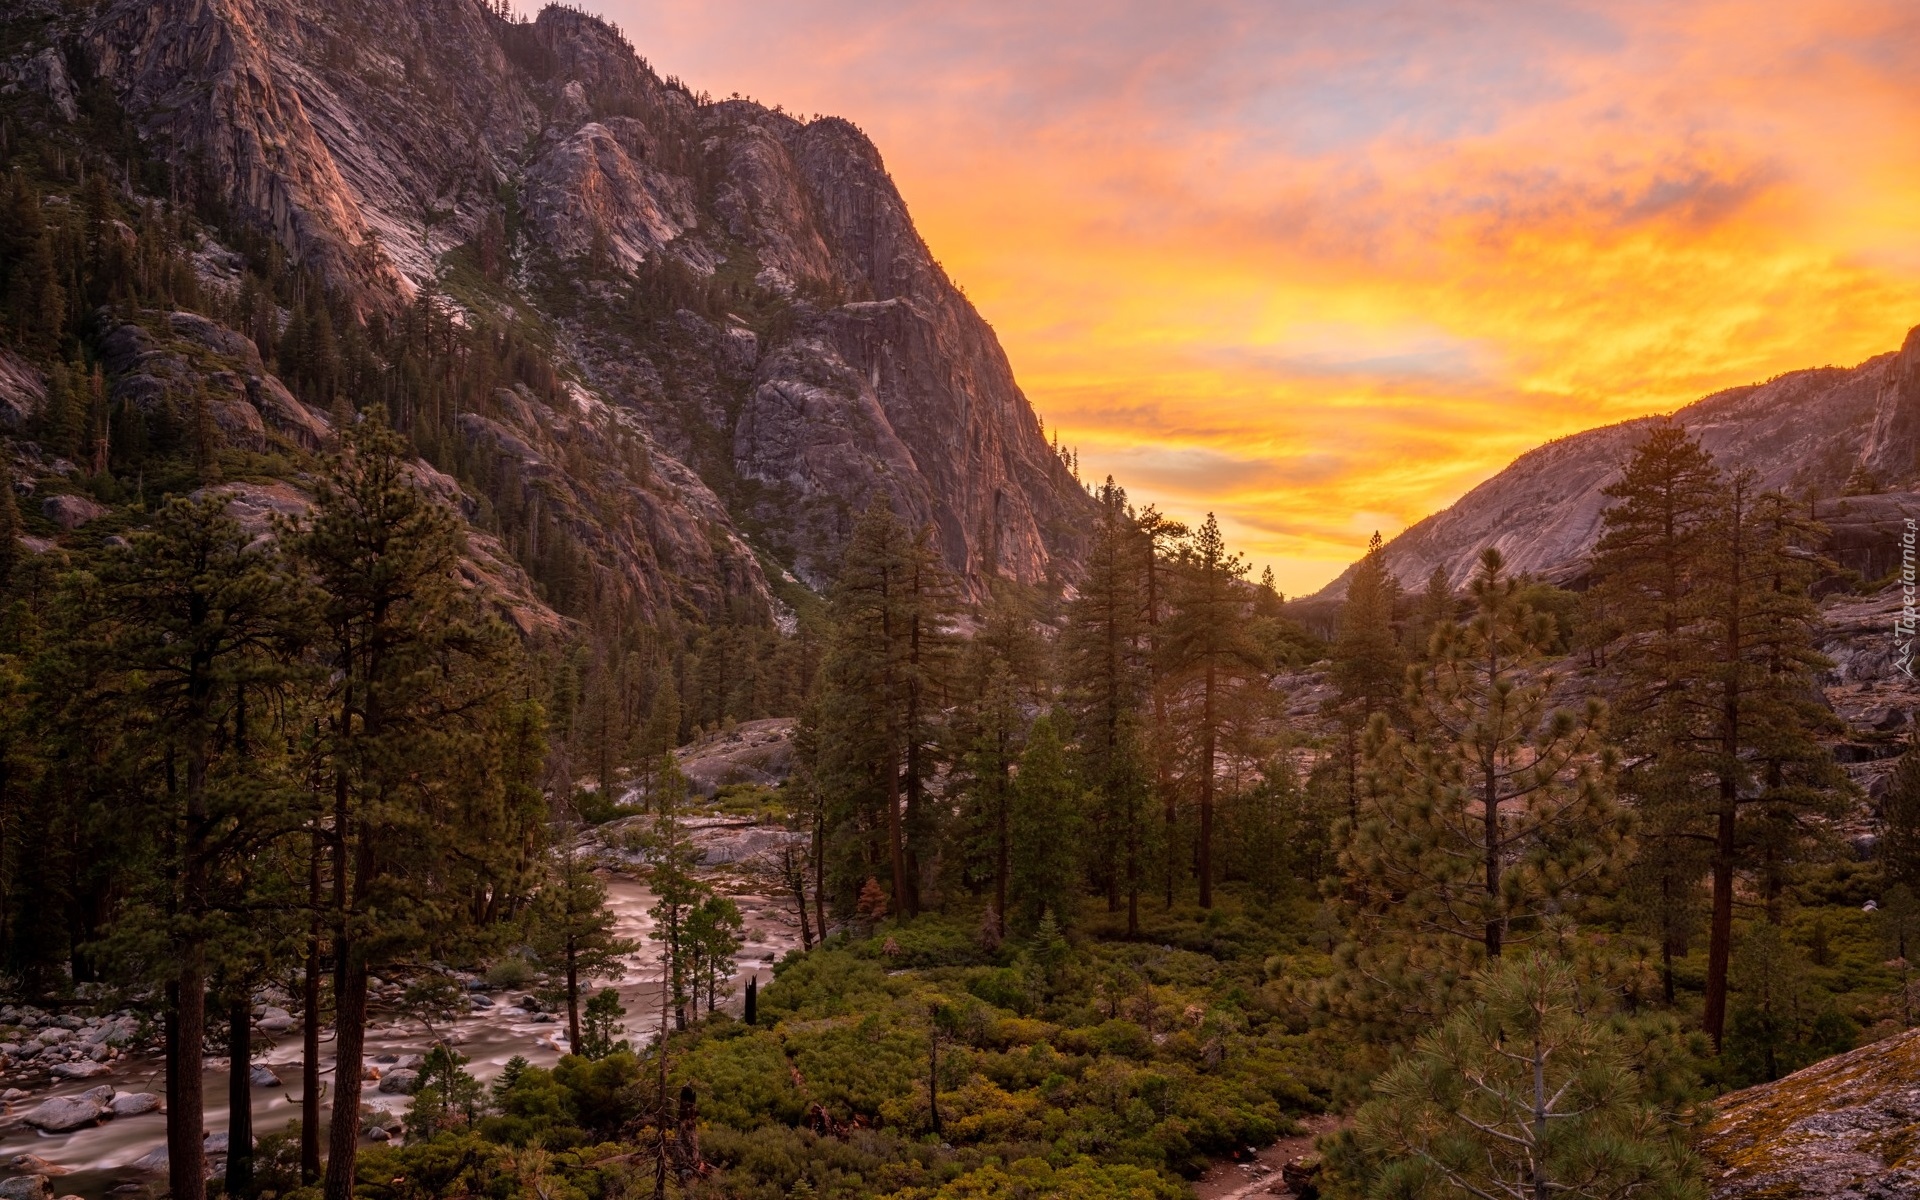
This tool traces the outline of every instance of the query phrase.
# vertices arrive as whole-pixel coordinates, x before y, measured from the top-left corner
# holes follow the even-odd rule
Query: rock
[[[296,1024],[295,1018],[283,1008],[268,1005],[255,1022],[256,1027],[266,1033],[282,1033],[292,1029]]]
[[[384,1074],[379,1083],[379,1091],[386,1094],[411,1094],[418,1088],[419,1074],[417,1070],[396,1067]]]
[[[57,1176],[71,1173],[73,1169],[29,1153],[16,1155],[10,1162],[10,1166],[17,1171],[48,1176]]]
[[[105,1107],[110,1106],[112,1100],[116,1093],[114,1088],[109,1085],[102,1085],[86,1090],[80,1097]]]
[[[1776,1081],[1723,1096],[1713,1103],[1717,1113],[1698,1144],[1717,1200],[1839,1200],[1885,1200],[1920,1195],[1920,1161],[1908,1150],[1920,1136],[1920,1031],[1915,1029],[1823,1061]]]
[[[45,1101],[22,1117],[23,1123],[45,1132],[58,1133],[71,1131],[97,1122],[106,1111],[102,1104],[79,1097],[55,1097]]]
[[[55,47],[47,47],[28,62],[21,73],[21,81],[43,94],[64,122],[71,124],[79,119],[79,112],[64,59]]]
[[[103,1063],[113,1054],[113,1048],[104,1042],[89,1045],[85,1052],[88,1059],[96,1063]]]
[[[134,1160],[130,1165],[133,1169],[147,1173],[166,1173],[170,1165],[170,1158],[167,1147],[164,1144]]]
[[[392,1135],[385,1129],[377,1126],[367,1130],[367,1135],[369,1139],[378,1142],[385,1142],[390,1140]]]
[[[1321,1156],[1317,1154],[1307,1154],[1296,1157],[1283,1165],[1280,1172],[1283,1183],[1291,1189],[1296,1200],[1316,1200],[1319,1195],[1318,1184],[1323,1166]]]
[[[92,1061],[81,1061],[56,1065],[49,1070],[55,1078],[80,1079],[93,1078],[110,1073],[110,1069],[106,1064]]]
[[[282,1082],[278,1075],[270,1068],[262,1063],[252,1067],[249,1073],[250,1085],[256,1087],[282,1087]]]
[[[92,500],[74,494],[61,494],[47,497],[41,504],[42,515],[64,530],[72,530],[107,514],[109,510]]]
[[[204,1152],[209,1155],[224,1154],[228,1152],[230,1143],[228,1132],[223,1132],[210,1133],[205,1136],[203,1143]]]
[[[51,1200],[53,1195],[47,1174],[29,1174],[0,1180],[0,1200]]]
[[[0,1092],[0,1102],[11,1103],[28,1098],[31,1093],[18,1087],[8,1087],[4,1092]]]
[[[127,1117],[141,1115],[159,1110],[162,1098],[157,1094],[149,1092],[128,1093],[122,1092],[113,1096],[109,1107],[116,1117]]]
[[[476,1010],[492,1009],[496,1003],[488,996],[481,993],[470,993],[469,998],[470,1006]]]
[[[395,1066],[401,1069],[418,1071],[424,1067],[425,1059],[423,1055],[415,1053],[398,1056]]]
[[[45,404],[47,383],[38,371],[11,350],[0,346],[0,425],[15,430],[23,429]],[[0,1020],[12,1020],[12,1017],[0,1016]]]

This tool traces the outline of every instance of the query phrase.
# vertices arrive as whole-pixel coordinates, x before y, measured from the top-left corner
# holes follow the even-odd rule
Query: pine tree
[[[1152,715],[1149,727],[1148,747],[1153,765],[1154,792],[1161,802],[1164,849],[1164,901],[1170,910],[1175,901],[1176,869],[1172,848],[1178,843],[1179,799],[1174,780],[1176,742],[1168,714],[1168,689],[1162,649],[1161,627],[1169,604],[1168,567],[1173,549],[1189,534],[1186,526],[1159,513],[1151,504],[1135,515],[1144,595],[1143,618]]]
[[[579,843],[577,826],[564,826],[549,863],[548,876],[530,916],[532,943],[539,958],[559,970],[567,1009],[569,1045],[577,1049],[581,1044],[580,999],[582,984],[618,973],[638,944],[615,936],[616,919],[607,905],[607,887],[594,875],[588,849]]]
[[[488,769],[512,680],[512,644],[497,623],[484,618],[464,593],[457,573],[463,544],[455,515],[413,485],[404,442],[375,415],[353,427],[320,485],[317,512],[292,541],[324,594],[321,622],[333,675],[326,702],[330,720],[327,772],[331,775],[331,915],[336,1007],[336,1068],[325,1194],[329,1200],[352,1200],[369,973],[374,963],[438,932],[436,926],[462,912],[444,904],[449,891],[463,896],[466,884],[448,866],[486,860],[504,849],[472,835],[491,823],[472,819],[469,809],[500,803],[500,776]]]
[[[1017,926],[1028,931],[1037,928],[1045,915],[1064,924],[1072,920],[1078,893],[1080,793],[1059,730],[1062,720],[1050,715],[1035,723],[1014,782],[1011,812],[1011,910]]]
[[[1724,1037],[1736,875],[1747,872],[1768,894],[1777,893],[1783,873],[1806,849],[1807,816],[1831,810],[1844,785],[1816,735],[1830,719],[1812,698],[1814,677],[1826,664],[1812,647],[1811,565],[1804,548],[1816,534],[1785,497],[1757,492],[1748,474],[1723,478],[1695,439],[1668,423],[1651,431],[1609,493],[1619,502],[1606,513],[1595,565],[1625,634],[1620,650],[1625,743],[1636,765],[1623,779],[1653,839],[1712,848],[1704,865],[1691,849],[1668,846],[1642,859],[1636,894],[1650,903],[1670,971],[1678,932],[1686,929],[1701,865],[1712,877],[1704,1027],[1717,1046]]]
[[[1370,1197],[1424,1200],[1471,1196],[1495,1200],[1532,1200],[1561,1195],[1611,1200],[1705,1200],[1701,1168],[1687,1146],[1686,1126],[1669,1115],[1671,1095],[1678,1085],[1662,1058],[1637,1052],[1647,1040],[1593,1012],[1571,966],[1549,952],[1538,951],[1490,965],[1475,982],[1474,997],[1373,1085],[1377,1098],[1359,1109],[1354,1126],[1359,1146],[1373,1159],[1365,1193]]]
[[[1339,751],[1346,770],[1349,821],[1358,821],[1359,776],[1363,736],[1376,713],[1396,713],[1404,680],[1405,659],[1392,625],[1399,586],[1386,565],[1381,537],[1376,530],[1366,552],[1350,579],[1340,618],[1339,635],[1332,649],[1336,695],[1327,705],[1339,728]]]
[[[1199,823],[1196,859],[1200,907],[1211,908],[1214,871],[1214,825],[1218,762],[1222,733],[1234,704],[1244,701],[1262,666],[1260,651],[1247,635],[1248,594],[1241,581],[1248,567],[1239,554],[1228,552],[1216,519],[1211,513],[1183,555],[1173,614],[1165,627],[1163,648],[1169,680],[1186,693],[1187,722]]]
[[[1368,734],[1362,815],[1343,856],[1349,894],[1359,904],[1357,945],[1346,951],[1360,1000],[1369,985],[1410,992],[1394,1002],[1443,1012],[1449,981],[1465,978],[1480,957],[1499,958],[1509,943],[1538,936],[1543,918],[1609,881],[1622,862],[1627,817],[1613,800],[1613,752],[1604,740],[1604,708],[1596,699],[1577,714],[1551,708],[1552,675],[1541,668],[1550,620],[1530,610],[1496,550],[1488,549],[1471,587],[1475,611],[1468,625],[1443,625],[1434,638],[1435,660],[1419,670],[1407,696],[1411,733],[1399,734],[1379,715]]]
[[[996,938],[1005,936],[1012,856],[1014,777],[1026,739],[1027,723],[1022,711],[1020,690],[1006,661],[992,660],[975,702],[967,707],[954,732],[960,743],[951,789],[960,799],[962,820],[971,828],[976,849],[972,859],[984,865],[982,873],[991,886],[990,917]]]
[[[107,690],[127,706],[122,718],[136,760],[159,777],[148,835],[162,852],[147,885],[153,902],[128,908],[115,936],[134,945],[156,936],[166,948],[154,963],[165,984],[170,1185],[176,1197],[204,1196],[201,1140],[204,1105],[201,1062],[212,961],[239,955],[235,944],[250,939],[252,923],[223,892],[223,878],[240,856],[297,826],[288,779],[271,771],[273,758],[252,753],[274,711],[271,694],[289,680],[299,621],[298,590],[271,547],[255,547],[218,500],[170,502],[125,552],[104,562],[100,579],[106,627],[95,632],[92,646],[106,669],[124,682]]]
[[[1129,937],[1138,932],[1138,904],[1145,868],[1147,778],[1142,741],[1151,676],[1146,643],[1144,579],[1139,530],[1123,491],[1109,478],[1095,495],[1101,509],[1078,593],[1069,606],[1062,640],[1062,679],[1067,709],[1073,717],[1080,772],[1094,793],[1099,872],[1113,910],[1122,891],[1126,895]]]

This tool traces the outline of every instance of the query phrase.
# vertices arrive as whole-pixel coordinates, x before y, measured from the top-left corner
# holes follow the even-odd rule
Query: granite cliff
[[[528,22],[505,18],[480,0],[111,0],[88,9],[37,3],[12,21],[4,78],[45,98],[36,120],[72,124],[75,94],[105,93],[138,139],[149,187],[269,244],[368,320],[399,320],[424,305],[467,327],[510,329],[548,355],[557,383],[545,389],[508,381],[461,402],[455,458],[478,463],[491,508],[529,511],[591,560],[591,570],[648,612],[778,611],[778,575],[825,587],[858,515],[878,496],[931,533],[944,562],[979,596],[994,573],[1035,584],[1072,576],[1089,499],[1045,440],[993,332],[930,255],[874,145],[845,119],[798,119],[745,100],[714,102],[655,72],[610,24],[555,6]],[[213,414],[234,445],[325,444],[327,415],[299,405],[232,328],[201,335],[229,343]],[[133,314],[109,386],[124,390],[159,336],[192,314]],[[238,287],[235,248],[210,238],[195,263],[207,288]]]

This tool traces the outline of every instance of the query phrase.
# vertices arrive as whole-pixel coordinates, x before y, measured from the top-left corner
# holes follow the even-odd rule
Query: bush
[[[528,987],[535,978],[535,973],[530,963],[516,955],[504,958],[491,965],[486,973],[485,980],[489,987],[497,989],[518,989]]]

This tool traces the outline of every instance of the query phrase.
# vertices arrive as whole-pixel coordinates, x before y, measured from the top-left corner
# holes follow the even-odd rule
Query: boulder
[[[111,1069],[104,1063],[87,1060],[58,1064],[51,1068],[50,1072],[55,1078],[78,1079],[94,1078],[109,1073]]]
[[[107,1111],[100,1103],[78,1096],[49,1098],[21,1118],[29,1126],[51,1134],[67,1132],[96,1123]]]
[[[110,1109],[115,1116],[122,1117],[136,1116],[156,1111],[161,1107],[161,1097],[157,1094],[149,1092],[125,1093],[116,1093],[110,1102]]]
[[[46,401],[46,382],[39,372],[12,351],[0,347],[0,424],[15,429],[23,428],[39,411]]]
[[[255,1023],[257,1028],[268,1033],[281,1033],[291,1030],[296,1024],[295,1018],[284,1008],[268,1006]]]
[[[424,1067],[425,1059],[423,1055],[415,1053],[402,1055],[397,1058],[395,1065],[401,1069],[418,1071]]]
[[[55,1176],[71,1173],[73,1169],[50,1161],[30,1153],[24,1153],[11,1158],[10,1165],[13,1169],[24,1173]]]
[[[388,1094],[410,1094],[417,1090],[419,1082],[419,1071],[397,1067],[385,1073],[379,1083],[378,1091]]]
[[[130,1165],[133,1169],[144,1172],[164,1174],[169,1170],[170,1157],[166,1146],[163,1144],[157,1148],[138,1158]]]
[[[263,1064],[252,1066],[249,1076],[251,1085],[255,1087],[282,1087],[282,1082],[276,1073],[270,1068]]]
[[[43,1174],[27,1174],[0,1181],[0,1200],[51,1200],[53,1193],[47,1176]]]
[[[114,1088],[109,1085],[100,1085],[81,1093],[81,1098],[105,1106],[110,1106],[112,1099],[116,1093]]]
[[[218,1133],[210,1133],[206,1135],[203,1144],[203,1150],[208,1156],[228,1153],[230,1142],[229,1134],[223,1131]]]
[[[104,515],[109,511],[105,507],[87,498],[70,494],[48,496],[41,504],[42,514],[51,522],[65,530],[72,530]]]

